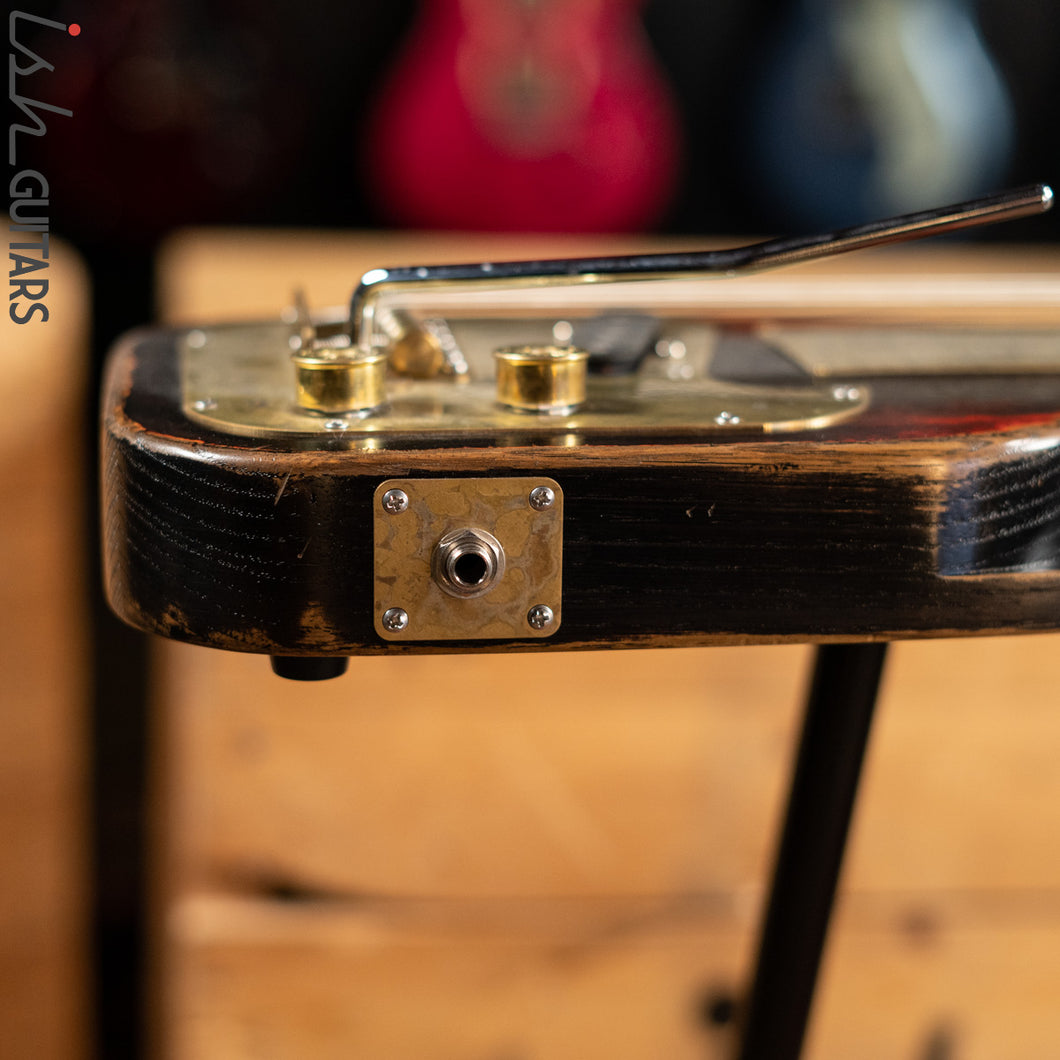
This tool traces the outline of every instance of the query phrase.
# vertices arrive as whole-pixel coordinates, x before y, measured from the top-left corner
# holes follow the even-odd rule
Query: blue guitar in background
[[[784,211],[785,222],[798,229],[847,224],[852,218],[920,208],[927,202],[960,199],[1004,183],[1015,140],[1015,121],[1009,94],[978,30],[974,3],[963,0],[800,0],[770,61],[766,63],[751,103],[751,163],[761,193]]]

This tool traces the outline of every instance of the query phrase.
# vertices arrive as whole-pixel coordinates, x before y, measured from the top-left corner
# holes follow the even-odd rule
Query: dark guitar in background
[[[210,224],[371,228],[405,222],[443,227],[642,230],[720,235],[821,229],[1060,173],[1055,104],[1060,97],[1060,7],[1044,0],[843,3],[800,0],[569,0],[298,0],[118,0],[25,2],[25,10],[82,28],[76,38],[44,28],[27,42],[55,65],[35,76],[41,99],[73,111],[72,118],[53,117],[26,158],[49,176],[49,227],[77,246],[92,272],[94,368],[118,335],[154,316],[153,257],[161,241],[180,226]],[[143,866],[146,735],[144,644],[105,612],[98,586],[93,589],[92,814],[96,1051],[114,1060],[139,1054],[136,1014],[144,1012]],[[947,140],[934,86],[924,83],[924,64],[907,64],[901,41],[907,20],[933,15],[949,65],[987,92],[944,92],[968,138]],[[594,195],[578,150],[611,140],[599,131],[608,120],[632,132],[613,141],[629,161],[608,195]],[[572,198],[562,202],[564,183],[528,204],[489,190],[520,167],[529,190],[541,193],[540,167],[554,165],[561,137],[567,137],[562,170]],[[1050,216],[976,234],[988,240],[1056,240],[1060,211]],[[906,180],[887,183],[887,172],[911,172],[909,157],[964,185],[941,193]],[[95,378],[85,388],[84,480],[95,481]],[[429,101],[464,123],[462,137],[438,135],[438,115],[415,116]],[[97,571],[96,510],[84,512],[85,570]],[[417,36],[444,17],[451,30],[421,63]],[[412,181],[411,157],[417,162],[419,190],[383,179],[384,168],[403,164]],[[446,171],[444,210],[426,201],[432,174]],[[932,159],[916,152],[925,131],[952,150]],[[433,125],[434,142],[416,159],[418,130]],[[594,156],[592,174],[621,172],[611,162]],[[607,107],[588,97],[603,85],[609,92]]]

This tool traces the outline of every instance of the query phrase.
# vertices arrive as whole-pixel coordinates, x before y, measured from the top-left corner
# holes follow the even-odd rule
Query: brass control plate
[[[535,476],[504,478],[389,479],[378,486],[373,497],[374,544],[374,623],[377,634],[387,641],[470,640],[550,637],[559,628],[562,616],[563,491],[553,479]],[[457,597],[440,586],[432,560],[441,539],[459,530],[477,530],[495,539],[503,550],[503,573],[489,591],[467,598]],[[551,496],[551,503],[539,509],[530,500],[535,490],[535,497]],[[402,497],[400,504],[384,504],[384,498]],[[387,614],[399,616],[399,621],[384,622]]]
[[[740,385],[711,378],[709,368],[719,330],[694,321],[667,321],[663,346],[682,353],[680,360],[651,355],[642,371],[623,377],[589,376],[585,405],[566,412],[537,415],[504,407],[497,399],[493,352],[497,347],[549,344],[553,323],[541,320],[452,320],[448,322],[470,364],[469,380],[388,378],[386,404],[371,412],[323,415],[301,408],[295,398],[295,370],[291,363],[290,326],[281,323],[233,325],[197,329],[178,337],[184,413],[193,421],[230,433],[260,437],[339,435],[349,447],[379,448],[387,439],[399,442],[428,436],[449,438],[501,431],[546,435],[595,431],[626,437],[670,435],[722,437],[729,433],[776,433],[821,429],[858,415],[870,402],[869,388],[834,387],[830,380],[803,387]]]

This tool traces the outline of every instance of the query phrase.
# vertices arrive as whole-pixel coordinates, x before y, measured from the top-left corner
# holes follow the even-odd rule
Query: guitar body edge
[[[114,353],[104,395],[103,528],[107,598],[120,617],[142,630],[216,648],[284,656],[337,656],[405,652],[532,651],[782,642],[875,640],[1047,630],[1060,627],[1060,384],[1049,376],[1054,413],[1026,416],[1022,426],[960,434],[948,427],[911,436],[907,425],[889,432],[886,393],[870,423],[783,436],[734,436],[732,441],[588,441],[576,446],[474,442],[355,449],[338,437],[313,443],[228,436],[204,429],[183,415],[170,332],[133,335]],[[562,622],[548,636],[389,640],[377,627],[376,489],[387,481],[453,478],[548,477],[562,488]]]

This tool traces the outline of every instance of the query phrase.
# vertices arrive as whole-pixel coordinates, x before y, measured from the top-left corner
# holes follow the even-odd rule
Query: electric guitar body
[[[687,269],[727,274],[907,236],[908,217],[815,240],[779,241],[710,254],[375,270],[362,279],[347,317],[296,315],[277,322],[144,332],[128,337],[112,354],[104,395],[103,462],[105,567],[108,594],[116,613],[140,629],[208,646],[271,655],[298,676],[356,654],[571,649],[786,641],[871,640],[1060,628],[1060,334],[1054,330],[959,330],[720,319],[694,305],[660,314],[650,282],[636,285],[637,311],[582,313],[549,301],[554,284],[678,275]],[[506,287],[527,291],[527,309],[516,315],[468,314],[465,303],[436,312],[453,289]],[[1014,210],[1012,195],[916,217],[915,229],[947,226]],[[1048,205],[1048,188],[1020,192],[1023,213]]]

